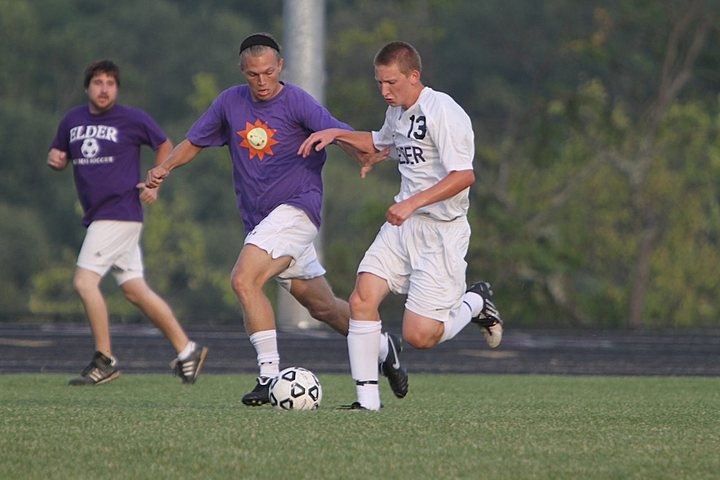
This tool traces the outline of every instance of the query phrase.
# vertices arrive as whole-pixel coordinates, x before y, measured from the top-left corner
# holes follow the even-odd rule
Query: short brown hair
[[[407,75],[413,70],[422,71],[422,63],[421,58],[417,50],[410,43],[399,41],[395,41],[387,44],[379,50],[374,59],[374,65],[378,65],[387,66],[393,64],[397,64],[399,69],[402,73]]]
[[[118,66],[109,60],[99,60],[91,63],[86,69],[84,73],[84,87],[88,88],[93,77],[100,73],[104,73],[113,77],[116,81],[118,88],[120,85],[120,72]]]

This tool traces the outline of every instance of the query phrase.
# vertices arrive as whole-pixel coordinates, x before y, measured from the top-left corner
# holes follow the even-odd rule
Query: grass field
[[[237,479],[449,479],[460,478],[485,479],[688,479],[719,478],[720,473],[720,378],[412,375],[409,397],[397,400],[383,384],[384,408],[379,413],[337,410],[337,406],[354,400],[354,387],[346,375],[319,375],[325,392],[322,407],[315,412],[282,412],[266,407],[246,408],[238,401],[255,379],[249,376],[204,375],[193,387],[184,387],[168,375],[125,375],[113,383],[93,388],[66,387],[67,375],[27,374],[0,376],[0,479],[168,478]]]

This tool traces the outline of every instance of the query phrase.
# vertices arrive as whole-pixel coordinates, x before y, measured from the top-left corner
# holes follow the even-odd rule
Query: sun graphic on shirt
[[[272,155],[273,153],[271,147],[279,142],[273,138],[277,130],[269,128],[267,124],[258,119],[252,124],[246,121],[246,128],[236,133],[244,139],[239,146],[248,148],[251,160],[257,155],[262,161],[265,154]]]

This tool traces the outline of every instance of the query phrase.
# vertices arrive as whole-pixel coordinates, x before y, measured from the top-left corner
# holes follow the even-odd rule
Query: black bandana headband
[[[243,40],[240,47],[240,54],[248,48],[259,45],[267,46],[273,48],[279,52],[280,48],[276,41],[271,37],[267,35],[263,34],[252,34]]]

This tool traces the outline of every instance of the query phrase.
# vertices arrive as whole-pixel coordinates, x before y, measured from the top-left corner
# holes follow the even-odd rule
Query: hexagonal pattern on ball
[[[288,367],[280,372],[271,383],[270,388],[270,404],[275,408],[281,410],[314,410],[319,408],[322,398],[322,387],[317,377],[310,371],[301,367]]]

